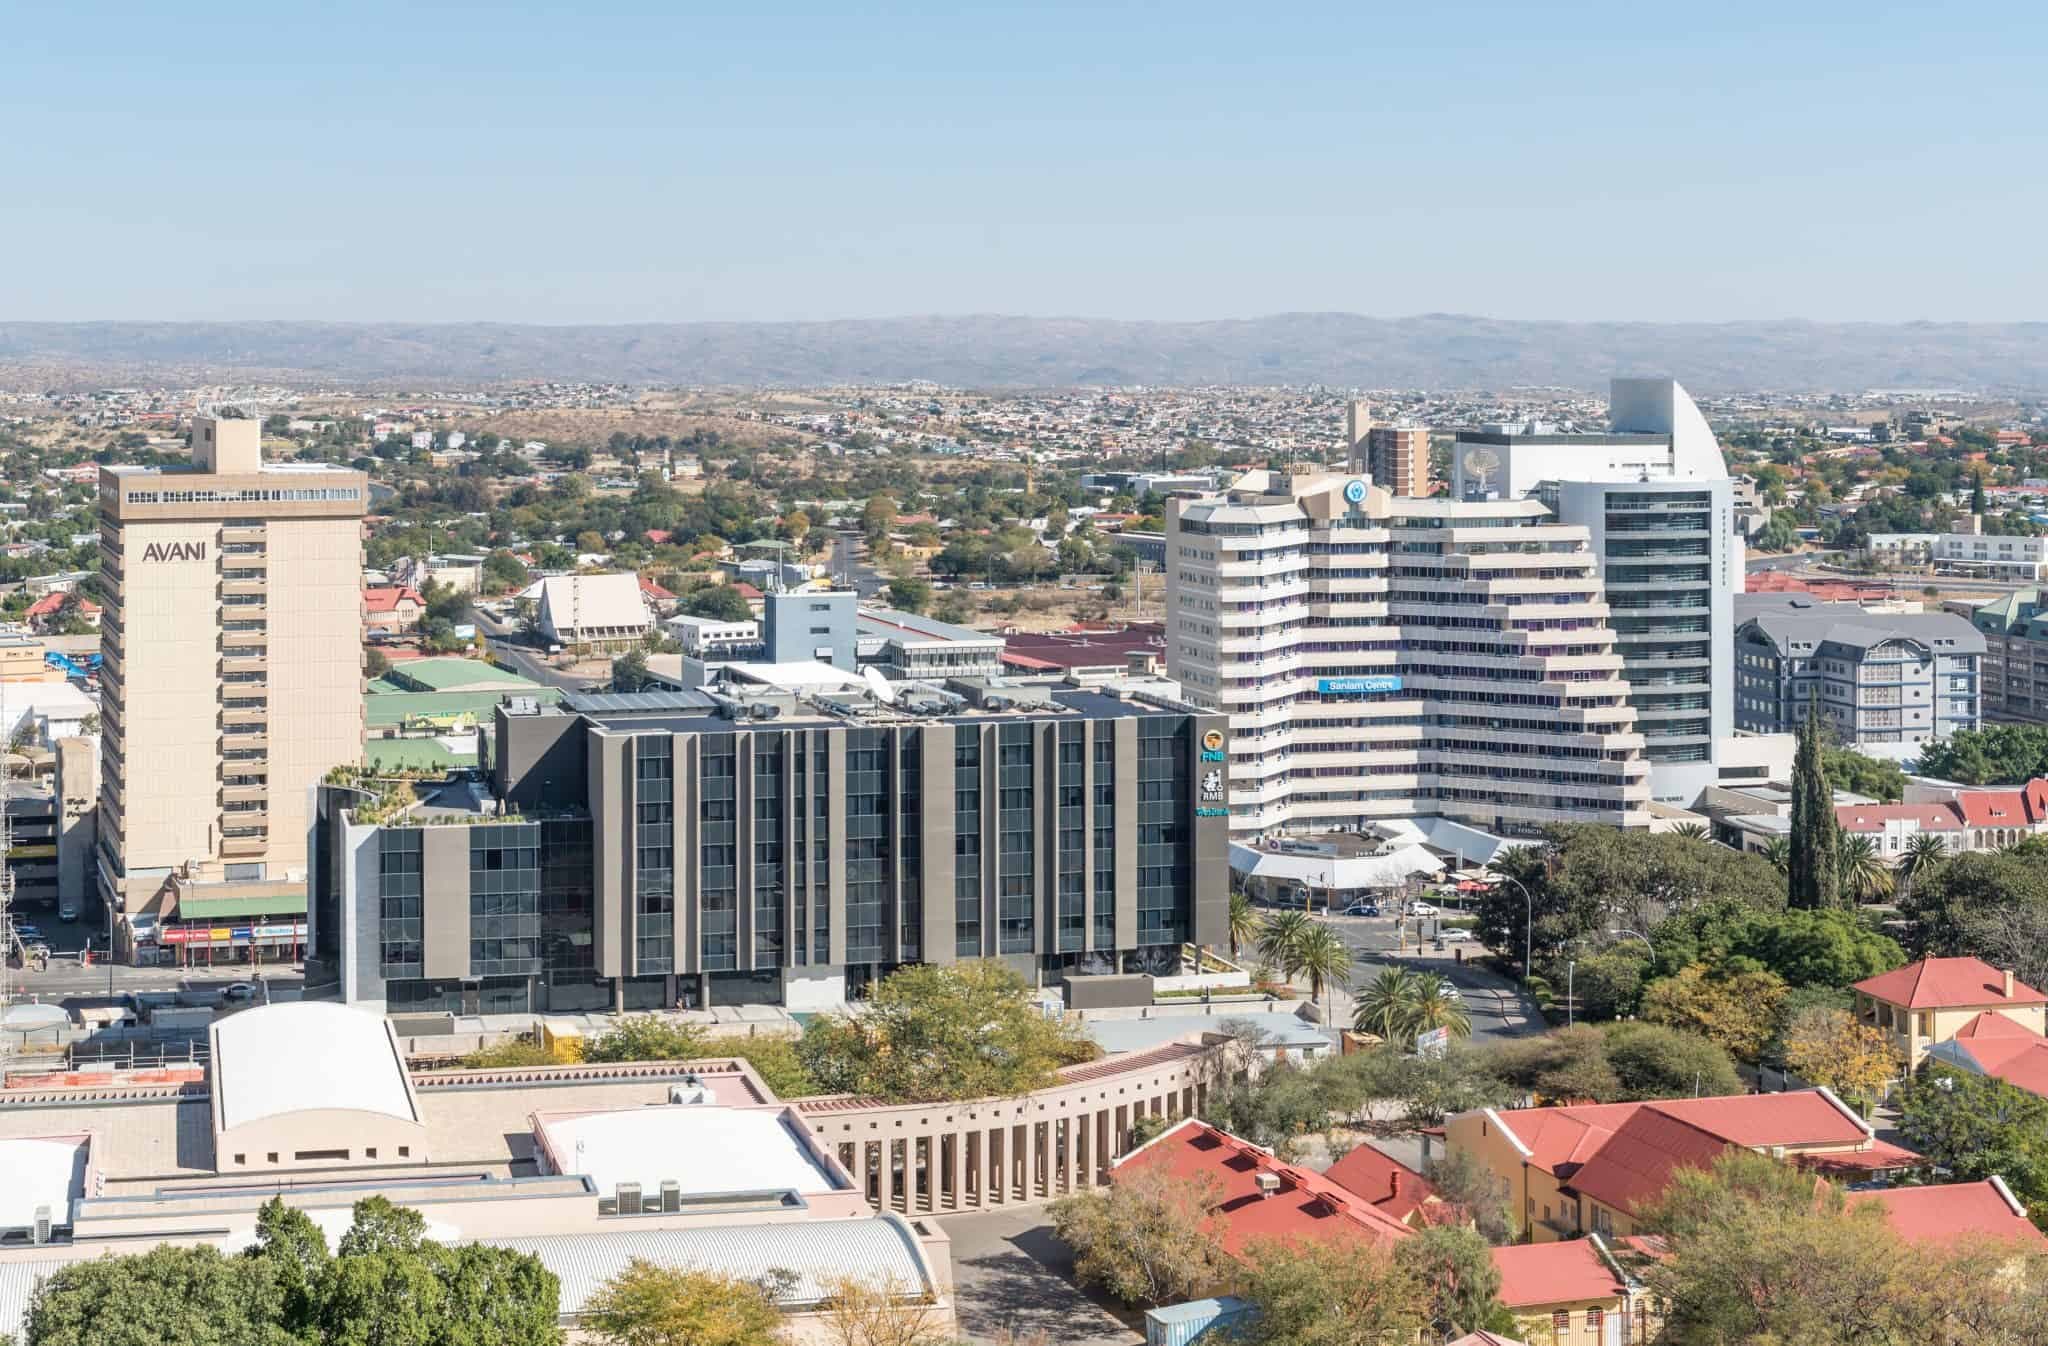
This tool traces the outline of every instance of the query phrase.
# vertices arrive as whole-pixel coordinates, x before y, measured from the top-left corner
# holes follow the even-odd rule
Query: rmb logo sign
[[[202,541],[187,542],[149,543],[141,559],[146,562],[191,561],[203,561],[207,559],[207,544]]]

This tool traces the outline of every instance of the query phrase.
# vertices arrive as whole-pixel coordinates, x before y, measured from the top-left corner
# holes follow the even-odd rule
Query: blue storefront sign
[[[1366,675],[1358,676],[1317,679],[1317,691],[1323,694],[1351,694],[1392,692],[1402,690],[1404,680],[1398,675]]]

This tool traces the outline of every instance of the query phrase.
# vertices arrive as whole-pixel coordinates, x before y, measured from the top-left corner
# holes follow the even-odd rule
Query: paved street
[[[1479,944],[1453,945],[1441,954],[1426,946],[1418,950],[1414,937],[1415,923],[1410,921],[1405,953],[1398,948],[1393,918],[1328,916],[1317,918],[1336,932],[1353,954],[1352,984],[1363,984],[1387,966],[1403,966],[1444,976],[1458,987],[1471,1017],[1474,1037],[1510,1036],[1543,1031],[1546,1024],[1533,1000],[1506,978],[1470,962],[1460,963],[1453,951],[1462,947],[1468,960],[1484,954]],[[1333,1026],[1350,1024],[1352,998],[1347,988],[1340,988],[1327,996]],[[1425,930],[1434,923],[1424,921]]]
[[[487,649],[498,663],[536,682],[570,691],[586,690],[601,681],[562,672],[547,664],[544,651],[530,644],[515,622],[500,624],[480,610],[473,610],[472,618],[485,638]]]
[[[994,1343],[1008,1339],[1024,1346],[1038,1333],[1053,1346],[1125,1346],[1143,1340],[1140,1316],[1129,1326],[1073,1284],[1066,1250],[1054,1239],[1044,1206],[1029,1206],[941,1218],[937,1222],[952,1239],[952,1257],[961,1334],[969,1342]]]
[[[887,577],[882,575],[860,558],[864,552],[857,533],[842,530],[834,535],[829,557],[830,575],[840,583],[851,583],[862,599],[871,598],[887,586]]]

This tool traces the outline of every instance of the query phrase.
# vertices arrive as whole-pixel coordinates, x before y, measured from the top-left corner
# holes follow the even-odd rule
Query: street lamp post
[[[1656,952],[1653,942],[1646,935],[1631,929],[1615,928],[1608,931],[1611,936],[1622,937],[1630,937],[1642,941],[1654,960]]]
[[[1495,871],[1496,878],[1513,884],[1521,892],[1525,899],[1525,947],[1524,974],[1525,982],[1533,973],[1532,959],[1533,937],[1533,899],[1525,885],[1519,880],[1509,875]]]

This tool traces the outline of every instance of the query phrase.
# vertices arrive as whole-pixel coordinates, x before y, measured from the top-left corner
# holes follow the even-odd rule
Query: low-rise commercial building
[[[1983,1014],[1998,1014],[2036,1034],[2048,1033],[2048,995],[2017,980],[2011,970],[2001,970],[1975,957],[1926,958],[1854,984],[1855,1010],[1860,1020],[1890,1034],[1907,1071],[1914,1070],[1931,1047],[1954,1037]]]
[[[545,577],[539,584],[535,623],[548,642],[569,649],[600,651],[630,648],[642,642],[654,628],[654,619],[635,574],[578,574]]]
[[[1144,696],[953,680],[943,692],[909,687],[885,699],[846,674],[837,685],[729,686],[715,692],[572,695],[557,707],[516,700],[496,711],[488,787],[450,782],[422,800],[339,784],[320,791],[308,984],[312,992],[396,1010],[527,1011],[769,1003],[800,1009],[834,1005],[901,963],[1000,957],[1034,980],[1098,971],[1175,971],[1185,945],[1223,942],[1228,871],[1224,782],[1231,749],[1223,717]]]

